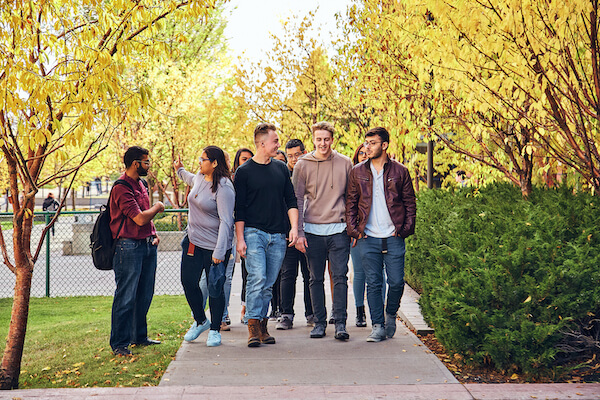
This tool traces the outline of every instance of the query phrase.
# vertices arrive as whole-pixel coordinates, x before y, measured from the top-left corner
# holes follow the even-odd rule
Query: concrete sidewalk
[[[307,326],[303,314],[295,318],[293,330],[276,330],[274,321],[269,321],[269,332],[278,342],[273,345],[263,345],[258,348],[247,348],[248,329],[239,321],[240,307],[237,303],[230,305],[233,321],[230,332],[222,332],[222,346],[214,348],[206,347],[206,332],[192,343],[184,342],[163,377],[160,386],[198,385],[209,386],[251,386],[350,385],[441,384],[447,383],[458,384],[451,372],[418,339],[402,322],[398,321],[398,329],[394,338],[378,343],[367,343],[366,339],[372,328],[357,328],[354,323],[355,317],[354,297],[349,293],[349,304],[348,329],[350,340],[345,342],[334,339],[334,326],[328,325],[326,338],[310,339],[309,334],[312,327]],[[303,308],[300,289],[296,300],[297,310]]]
[[[600,399],[600,384],[431,384],[426,385],[346,385],[276,386],[171,386],[128,388],[41,389],[20,390],[0,392],[0,400],[13,400],[17,399],[30,400],[112,400],[116,399],[129,400],[165,400],[169,399],[186,400],[202,400],[225,399],[244,400],[261,399],[334,399],[343,400],[362,399],[367,400],[376,399],[433,400],[437,399],[460,400],[480,399],[485,400],[521,400],[544,399],[562,400],[579,399],[587,400]]]
[[[277,331],[274,322],[269,322],[269,331],[277,340],[277,344],[251,348],[247,348],[247,327],[239,322],[240,313],[239,290],[241,285],[237,268],[230,308],[232,321],[231,331],[222,333],[222,347],[208,348],[205,343],[207,334],[203,333],[194,343],[183,343],[175,359],[169,366],[158,387],[122,388],[44,389],[18,390],[0,393],[0,400],[9,399],[123,399],[128,400],[191,399],[435,399],[600,399],[600,384],[460,384],[438,359],[418,339],[402,322],[398,321],[398,329],[394,338],[378,343],[365,342],[371,328],[357,328],[354,324],[355,310],[351,287],[349,291],[348,326],[351,337],[346,343],[333,339],[334,327],[329,324],[326,337],[321,339],[309,339],[310,328],[302,315],[302,288],[299,280],[295,310],[300,312],[291,330]],[[414,314],[418,295],[410,291],[403,298],[403,314],[409,318]],[[423,321],[406,321],[410,324],[421,324]]]

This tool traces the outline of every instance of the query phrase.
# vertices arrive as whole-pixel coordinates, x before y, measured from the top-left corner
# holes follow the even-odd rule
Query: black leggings
[[[193,313],[194,318],[198,324],[202,324],[207,319],[204,310],[204,299],[199,284],[203,269],[208,277],[212,260],[212,256],[213,250],[209,250],[197,247],[194,247],[194,251],[192,256],[188,255],[189,240],[186,235],[182,241],[181,280],[186,298]],[[219,331],[224,311],[225,301],[224,291],[222,289],[219,297],[209,297],[209,303],[211,318],[211,325],[210,329]],[[231,250],[227,250],[225,260],[229,258]]]

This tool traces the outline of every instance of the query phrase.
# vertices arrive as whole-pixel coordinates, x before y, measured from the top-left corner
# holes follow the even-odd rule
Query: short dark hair
[[[278,131],[274,124],[268,123],[260,123],[255,127],[254,134],[254,141],[256,145],[263,136],[268,134],[270,130],[274,131]]]
[[[286,150],[289,149],[297,147],[300,147],[300,149],[303,153],[305,151],[305,147],[303,143],[300,139],[291,139],[286,143],[285,148]]]
[[[381,138],[382,142],[388,142],[389,144],[389,133],[385,128],[381,127],[377,127],[370,129],[365,135],[365,137],[379,136]]]
[[[126,151],[124,155],[124,163],[126,168],[128,168],[132,165],[133,161],[140,160],[143,156],[144,155],[149,155],[149,151],[146,149],[139,146],[130,146]]]

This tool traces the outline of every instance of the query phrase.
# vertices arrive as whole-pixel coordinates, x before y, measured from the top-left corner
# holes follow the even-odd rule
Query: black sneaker
[[[132,356],[132,354],[131,350],[127,347],[120,347],[113,349],[113,351],[114,355],[119,356]]]
[[[346,324],[341,322],[339,322],[335,324],[335,339],[342,340],[348,340],[350,336],[346,329]]]
[[[329,324],[335,324],[335,320],[333,314],[333,310],[328,321]]]
[[[357,327],[366,327],[367,325],[365,312],[365,308],[366,307],[362,306],[361,307],[357,307],[356,324]]]
[[[317,323],[313,329],[311,330],[310,337],[313,338],[322,338],[327,335],[326,334],[326,325],[322,323]]]

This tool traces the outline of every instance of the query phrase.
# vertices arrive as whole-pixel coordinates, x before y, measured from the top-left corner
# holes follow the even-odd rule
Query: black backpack
[[[101,207],[101,211],[96,220],[90,239],[90,245],[94,267],[100,270],[113,270],[113,258],[115,250],[116,240],[113,240],[110,228],[110,200],[112,193],[112,188],[106,206]],[[125,185],[133,192],[133,187],[125,180],[120,179],[114,182],[113,187],[120,184]],[[125,220],[124,214],[117,233],[117,239]]]

